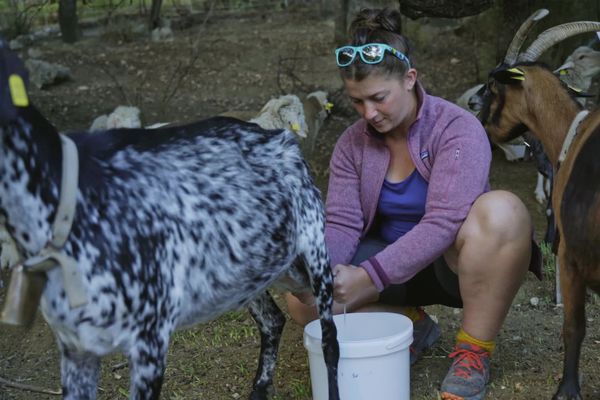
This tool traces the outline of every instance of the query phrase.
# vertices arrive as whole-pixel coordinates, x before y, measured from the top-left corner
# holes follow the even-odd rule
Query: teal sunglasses
[[[408,68],[411,68],[410,63],[405,54],[397,50],[386,44],[380,43],[369,43],[361,46],[351,46],[349,45],[338,48],[335,51],[337,65],[340,67],[345,67],[353,63],[357,54],[359,54],[361,61],[367,64],[376,64],[381,63],[387,50],[389,52],[407,64]]]

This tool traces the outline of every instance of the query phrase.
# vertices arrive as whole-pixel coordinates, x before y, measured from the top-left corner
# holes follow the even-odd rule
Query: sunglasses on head
[[[349,45],[338,48],[335,51],[337,65],[340,67],[344,67],[352,64],[358,54],[359,54],[361,61],[367,64],[376,64],[381,63],[387,50],[390,53],[407,64],[408,68],[411,68],[410,63],[405,54],[397,50],[386,44],[380,43],[369,43],[361,46],[351,46]]]

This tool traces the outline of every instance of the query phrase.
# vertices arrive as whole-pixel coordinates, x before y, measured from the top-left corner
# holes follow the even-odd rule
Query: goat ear
[[[17,114],[17,108],[29,107],[29,100],[27,95],[28,77],[28,73],[22,61],[17,54],[10,50],[5,42],[0,41],[0,123],[5,123],[14,120]]]
[[[586,92],[581,89],[570,85],[566,85],[568,90],[573,96],[578,97],[584,97],[589,98],[594,97],[594,95]]]
[[[503,84],[514,84],[525,80],[525,75],[523,71],[517,68],[501,69],[493,73],[492,77],[497,81]]]

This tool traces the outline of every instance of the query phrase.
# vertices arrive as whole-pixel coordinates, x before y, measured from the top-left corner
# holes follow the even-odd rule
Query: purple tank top
[[[427,181],[415,169],[407,178],[400,182],[396,183],[392,183],[384,180],[378,203],[377,213],[381,220],[380,233],[382,239],[391,244],[415,226],[421,219],[425,212],[425,207],[428,185]]]

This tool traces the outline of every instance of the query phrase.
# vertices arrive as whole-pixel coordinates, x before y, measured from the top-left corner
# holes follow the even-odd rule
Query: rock
[[[539,300],[540,302],[539,298],[535,297],[531,297],[533,298],[530,298],[530,304],[535,307],[537,307],[539,304]]]
[[[69,68],[59,64],[54,64],[41,60],[32,58],[25,61],[25,65],[29,72],[31,82],[39,89],[71,79],[72,74]]]
[[[173,33],[170,27],[158,27],[160,28],[155,28],[151,33],[151,38],[153,42],[168,41],[173,41]]]

